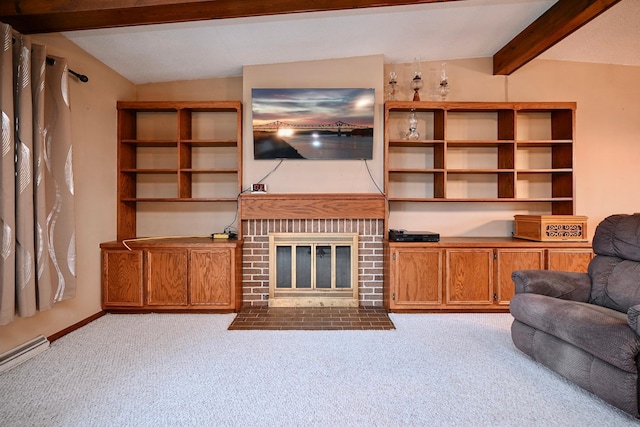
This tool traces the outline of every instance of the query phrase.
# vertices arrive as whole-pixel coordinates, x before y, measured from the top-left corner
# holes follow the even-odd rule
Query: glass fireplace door
[[[270,306],[357,306],[357,234],[349,233],[275,233],[270,236]],[[350,301],[345,304],[345,298]]]

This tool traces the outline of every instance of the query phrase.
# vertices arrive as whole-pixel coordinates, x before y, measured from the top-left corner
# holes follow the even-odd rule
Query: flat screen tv
[[[339,160],[372,159],[373,149],[374,100],[374,88],[295,88],[271,89],[253,88],[252,93],[254,159],[292,159]]]

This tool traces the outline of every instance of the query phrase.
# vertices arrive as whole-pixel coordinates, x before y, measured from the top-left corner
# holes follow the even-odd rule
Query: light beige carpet
[[[508,314],[391,314],[396,330],[334,331],[227,331],[234,314],[159,314],[127,315],[109,314],[53,343],[50,349],[0,376],[0,424],[4,427],[29,426],[137,426],[507,426],[594,426],[639,426],[636,421],[526,357],[512,345],[509,329],[512,317]]]

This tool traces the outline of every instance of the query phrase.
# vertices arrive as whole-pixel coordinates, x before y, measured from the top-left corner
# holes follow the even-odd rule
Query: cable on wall
[[[375,180],[369,168],[368,163],[366,159],[363,159],[364,162],[368,173],[370,178],[374,185],[383,196],[387,205],[387,219],[390,213],[389,200],[387,196],[384,192],[379,186]]]
[[[248,187],[243,190],[237,195],[236,200],[236,210],[234,218],[232,222],[224,228],[223,233],[229,233],[233,231],[232,227],[236,222],[238,218],[239,202],[240,196],[245,193],[251,190],[252,187]],[[284,158],[280,158],[279,163],[275,167],[259,180],[256,184],[260,184],[280,167],[284,160]]]

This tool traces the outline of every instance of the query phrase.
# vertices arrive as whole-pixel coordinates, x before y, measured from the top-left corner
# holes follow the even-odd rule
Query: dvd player
[[[389,240],[396,242],[439,242],[441,236],[437,233],[426,231],[411,231],[391,229],[389,232]]]

